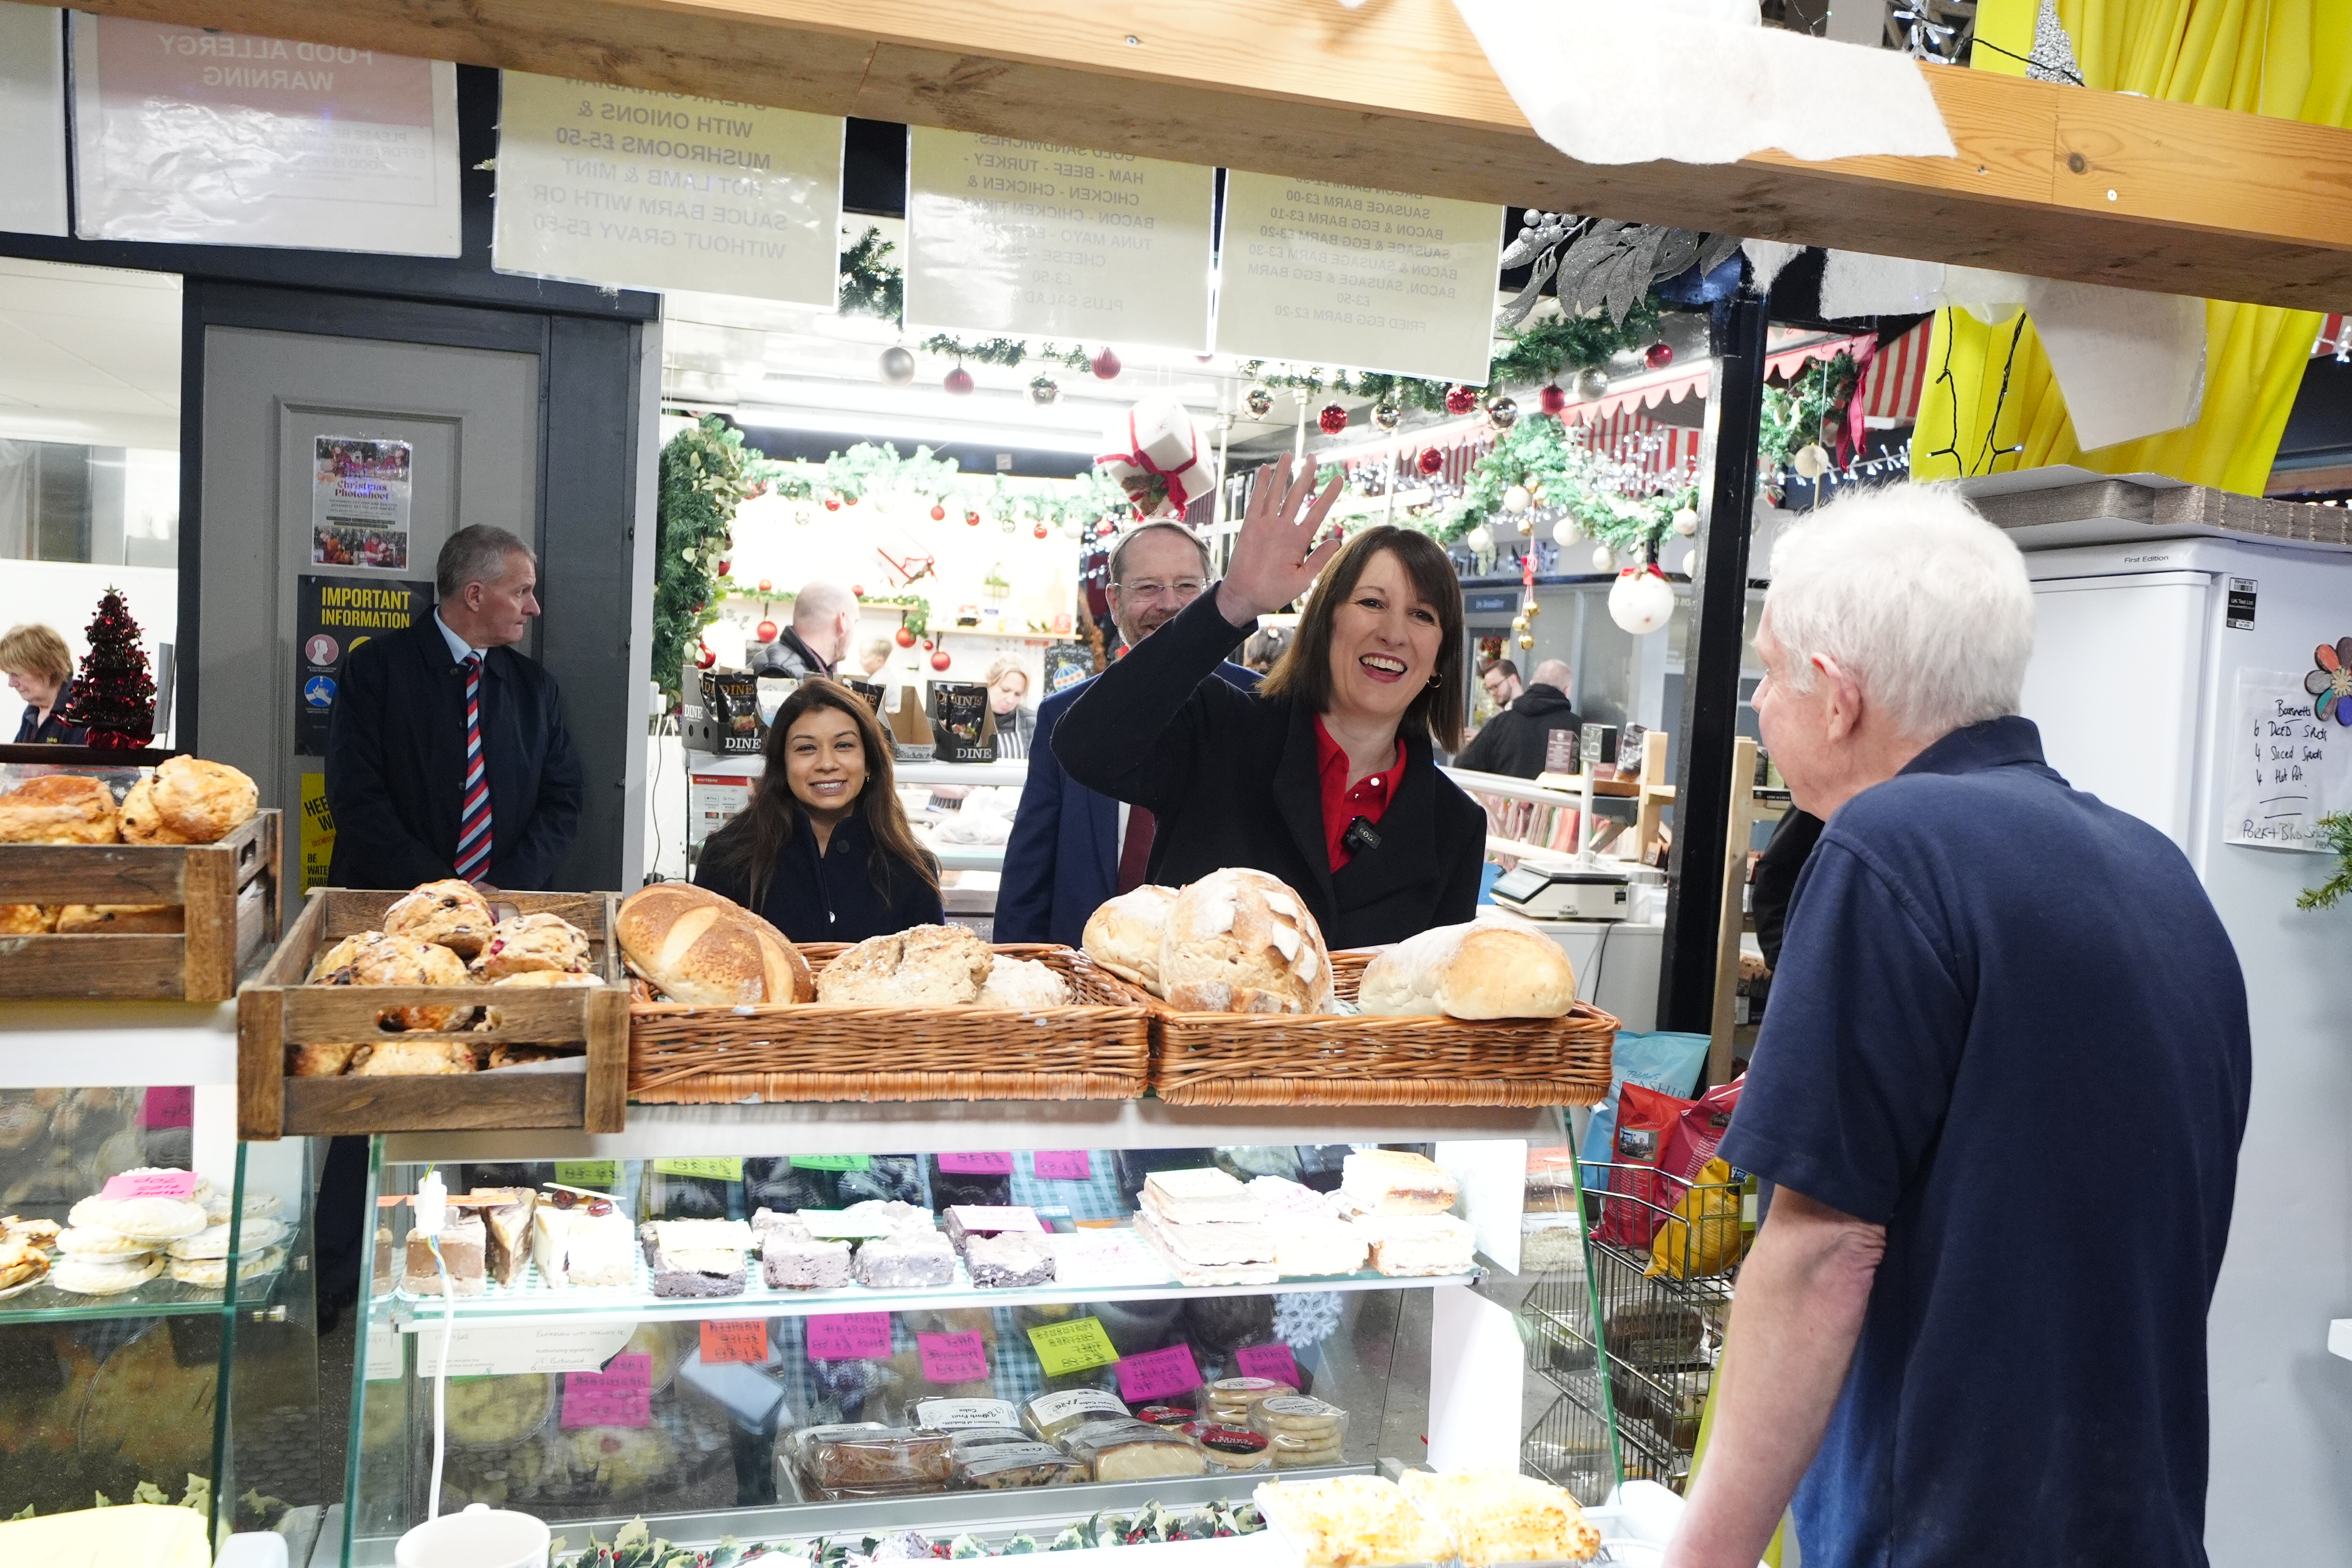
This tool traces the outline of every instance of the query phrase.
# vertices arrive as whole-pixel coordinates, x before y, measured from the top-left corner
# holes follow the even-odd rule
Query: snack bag
[[[1710,1089],[1682,1112],[1666,1139],[1658,1162],[1662,1173],[1685,1183],[1711,1161],[1728,1128],[1744,1084],[1744,1075],[1729,1083]]]
[[[1674,1202],[1674,1194],[1666,1191],[1658,1172],[1661,1159],[1684,1111],[1698,1104],[1628,1081],[1621,1089],[1606,1196],[1601,1200],[1597,1238],[1616,1246],[1635,1248],[1649,1247],[1664,1212]]]
[[[1647,1278],[1703,1279],[1726,1272],[1738,1262],[1744,1252],[1745,1234],[1742,1223],[1743,1192],[1727,1162],[1712,1157],[1697,1173],[1694,1184],[1683,1187],[1674,1210],[1674,1218],[1659,1225],[1652,1243],[1652,1260],[1644,1273]]]

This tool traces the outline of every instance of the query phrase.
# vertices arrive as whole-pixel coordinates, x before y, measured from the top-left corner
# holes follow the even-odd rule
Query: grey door
[[[383,587],[430,582],[437,550],[454,529],[484,521],[537,539],[541,357],[535,353],[212,325],[204,329],[197,660],[202,754],[242,768],[257,780],[264,804],[286,810],[289,884],[323,879],[325,838],[320,757],[297,754],[297,706],[328,694],[305,678],[297,630],[298,590],[305,575]],[[385,528],[373,531],[365,555],[314,537],[313,485],[319,437],[404,441],[411,447],[404,551],[394,547]]]

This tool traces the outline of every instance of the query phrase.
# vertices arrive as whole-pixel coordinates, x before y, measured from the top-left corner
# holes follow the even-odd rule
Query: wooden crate
[[[619,1132],[625,1123],[628,1042],[628,997],[612,931],[616,894],[499,892],[518,913],[553,912],[589,934],[594,970],[608,984],[579,987],[316,986],[303,984],[309,968],[326,948],[347,934],[380,929],[383,912],[404,890],[312,889],[301,915],[262,972],[238,991],[239,1136],[248,1142],[304,1135],[489,1129],[574,1129]],[[587,1071],[582,1074],[482,1073],[439,1076],[288,1078],[283,1070],[287,1046],[391,1040],[584,1045]],[[453,1001],[496,1005],[502,1018],[498,1028],[438,1033],[386,1031],[376,1021],[384,1008],[447,1005]]]
[[[0,936],[0,998],[11,1000],[226,1000],[236,993],[238,977],[264,955],[281,924],[281,813],[267,808],[216,843],[198,846],[114,845],[0,845],[0,904],[176,904],[185,911],[183,934],[43,934]]]

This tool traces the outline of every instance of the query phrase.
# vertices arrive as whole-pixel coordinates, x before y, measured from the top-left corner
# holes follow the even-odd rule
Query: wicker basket
[[[1289,1016],[1178,1012],[1154,1001],[1154,1091],[1169,1103],[1204,1106],[1454,1106],[1543,1107],[1598,1104],[1608,1090],[1617,1019],[1580,1001],[1565,1018],[1475,1022],[1427,1016]],[[1351,1001],[1372,952],[1344,951],[1331,954],[1337,994]]]
[[[1066,980],[1077,1000],[1073,1005],[1038,1010],[812,1005],[730,1008],[642,1002],[631,1006],[629,1097],[648,1103],[718,1103],[745,1101],[1139,1099],[1148,1086],[1151,1038],[1147,998],[1074,950],[1048,944],[999,944],[995,952],[1044,962]],[[845,944],[806,944],[800,950],[819,971],[845,950]]]

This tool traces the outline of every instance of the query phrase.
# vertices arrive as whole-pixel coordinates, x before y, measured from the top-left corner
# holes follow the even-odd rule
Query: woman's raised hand
[[[1339,546],[1339,538],[1315,543],[1343,482],[1337,477],[1318,496],[1315,491],[1315,466],[1311,460],[1301,460],[1294,470],[1292,460],[1284,457],[1260,468],[1225,574],[1216,589],[1218,609],[1235,626],[1249,626],[1260,616],[1282,609],[1305,593]]]

